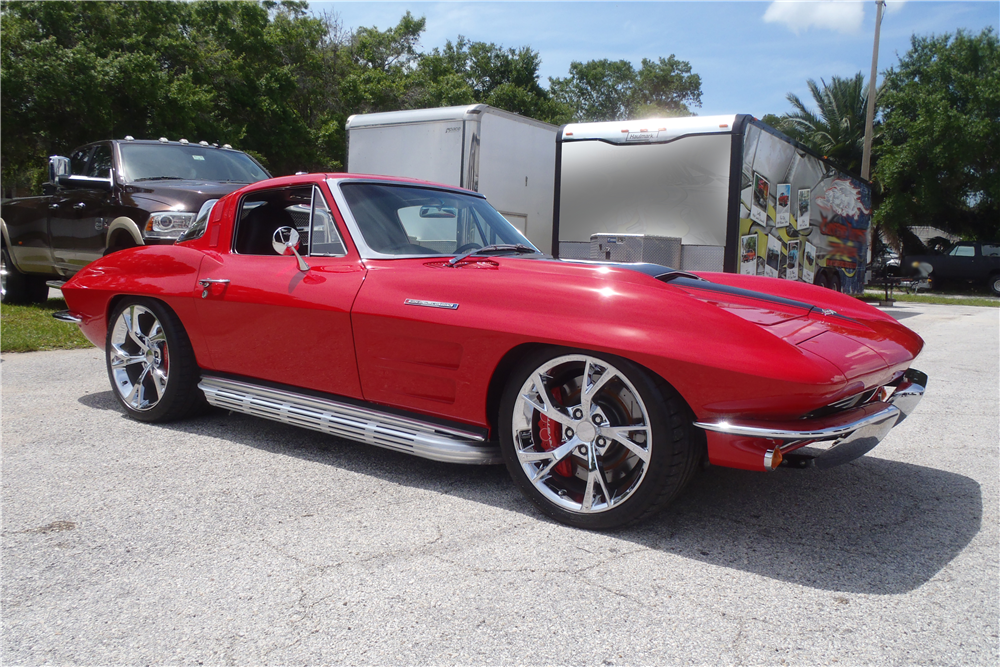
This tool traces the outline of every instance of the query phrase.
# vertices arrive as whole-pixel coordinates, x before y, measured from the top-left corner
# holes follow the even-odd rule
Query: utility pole
[[[871,72],[867,102],[866,126],[864,138],[861,177],[870,181],[870,164],[876,91],[877,64],[878,60],[880,27],[885,0],[876,0],[877,10]]]

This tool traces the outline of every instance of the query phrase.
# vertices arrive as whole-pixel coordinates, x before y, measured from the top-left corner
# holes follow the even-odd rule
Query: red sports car
[[[184,418],[208,404],[442,461],[475,464],[505,463],[517,485],[548,517],[590,529],[622,525],[646,517],[675,498],[702,464],[764,471],[785,466],[831,466],[864,455],[919,403],[927,377],[908,367],[923,345],[918,336],[874,308],[832,291],[791,281],[726,274],[695,274],[656,265],[561,261],[539,252],[476,192],[411,180],[346,174],[314,174],[258,181],[209,205],[176,245],[139,247],[110,255],[85,267],[62,288],[69,308],[56,317],[78,323],[89,340],[106,351],[107,369],[116,398],[132,418],[153,422]]]

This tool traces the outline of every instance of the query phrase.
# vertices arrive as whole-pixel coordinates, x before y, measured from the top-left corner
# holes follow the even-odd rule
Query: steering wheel
[[[473,242],[471,242],[461,246],[455,250],[455,254],[460,254],[467,251],[477,249],[481,249],[482,247],[481,245]]]

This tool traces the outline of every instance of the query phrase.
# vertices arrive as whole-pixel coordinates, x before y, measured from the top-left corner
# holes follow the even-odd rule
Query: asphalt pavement
[[[659,517],[636,527],[609,533],[586,532],[546,521],[518,494],[502,466],[470,467],[436,463],[249,417],[219,412],[171,425],[145,425],[126,418],[111,396],[100,350],[3,354],[0,375],[2,394],[2,665],[71,664],[91,665],[434,664],[904,664],[995,665],[1000,661],[1000,492],[1000,309],[901,303],[889,311],[925,338],[927,346],[914,365],[931,376],[926,397],[915,413],[866,457],[832,470],[756,473],[714,468],[699,474],[684,496]]]

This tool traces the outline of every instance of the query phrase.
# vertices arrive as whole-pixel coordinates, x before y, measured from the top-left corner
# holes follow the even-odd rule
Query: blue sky
[[[790,91],[811,100],[805,80],[870,73],[876,3],[847,0],[807,2],[469,2],[310,2],[311,12],[334,11],[347,29],[365,26],[392,27],[407,10],[428,20],[419,49],[427,51],[461,35],[473,40],[493,42],[508,47],[530,46],[542,56],[541,83],[547,87],[549,78],[566,76],[570,62],[604,58],[631,60],[637,67],[642,59],[673,55],[692,64],[693,71],[702,77],[703,104],[697,114],[750,113],[758,117],[791,110],[784,96]],[[964,2],[889,1],[882,24],[879,63],[880,72],[895,64],[909,48],[911,35],[941,34],[963,28],[977,34],[988,25],[1000,32],[1000,4],[997,0]]]

